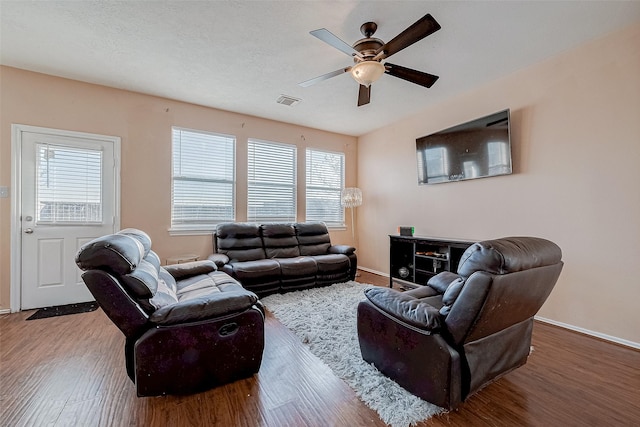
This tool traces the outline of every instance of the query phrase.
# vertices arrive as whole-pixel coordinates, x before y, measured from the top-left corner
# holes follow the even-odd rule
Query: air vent
[[[293,106],[302,101],[300,99],[286,95],[281,95],[277,100],[276,102],[287,106]]]

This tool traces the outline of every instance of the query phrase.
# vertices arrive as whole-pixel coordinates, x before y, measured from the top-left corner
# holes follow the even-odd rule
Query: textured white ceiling
[[[513,72],[585,42],[640,20],[640,1],[340,1],[129,1],[121,2],[63,1],[33,2],[0,0],[0,62],[5,65],[170,98],[216,108],[352,135],[361,135],[417,112],[432,104]],[[371,104],[361,107],[356,106],[358,86],[347,73],[302,89],[297,83],[352,64],[350,57],[309,35],[309,31],[325,27],[349,44],[361,38],[359,26],[366,21],[374,21],[379,25],[375,37],[388,41],[426,13],[431,13],[442,26],[441,30],[391,57],[389,62],[438,75],[440,79],[430,90],[384,74],[373,86]],[[277,104],[276,99],[282,94],[300,98],[302,102],[292,107]]]

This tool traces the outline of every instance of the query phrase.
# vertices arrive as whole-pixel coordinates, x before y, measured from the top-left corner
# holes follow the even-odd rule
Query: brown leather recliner
[[[191,393],[250,376],[258,371],[261,363],[264,345],[264,312],[256,294],[245,289],[234,279],[217,269],[213,261],[201,261],[161,267],[159,258],[151,249],[151,241],[147,233],[134,229],[127,229],[118,233],[97,238],[82,246],[76,256],[76,264],[85,271],[82,278],[100,306],[125,336],[125,356],[127,373],[135,384],[138,396]]]
[[[562,270],[561,251],[557,245],[547,240],[533,237],[511,237],[476,243],[467,249],[461,259],[457,273],[444,272],[432,277],[426,285],[407,292],[400,292],[393,289],[377,287],[365,290],[366,299],[358,305],[358,335],[362,357],[414,395],[444,408],[453,409],[468,397],[492,381],[526,363],[530,351],[533,318],[551,292]]]

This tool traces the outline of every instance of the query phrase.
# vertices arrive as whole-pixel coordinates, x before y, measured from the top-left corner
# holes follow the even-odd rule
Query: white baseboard
[[[369,268],[363,267],[358,266],[357,269],[362,270],[367,272],[389,278],[389,274],[377,271]]]
[[[10,314],[11,312],[11,310],[9,309],[0,309],[0,315],[5,314]]]
[[[541,317],[535,315],[534,319],[539,321],[545,323],[551,324],[562,328],[574,331],[618,344],[636,349],[640,349],[640,344],[632,341],[623,339],[618,337],[608,335],[586,329],[572,325]]]
[[[617,337],[604,334],[579,327],[561,322],[537,316],[535,316],[534,319],[544,323],[551,324],[566,329],[574,331],[618,344],[636,349],[640,349],[640,343],[635,342]],[[389,274],[381,272],[368,268],[359,266],[358,269],[385,277],[389,277]]]

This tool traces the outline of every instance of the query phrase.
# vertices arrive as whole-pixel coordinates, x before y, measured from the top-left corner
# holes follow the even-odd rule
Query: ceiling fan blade
[[[355,56],[362,57],[362,55],[350,45],[345,42],[323,27],[322,29],[311,31],[310,34],[314,36],[328,44],[333,47],[343,52],[352,57]]]
[[[385,63],[386,73],[391,75],[422,86],[429,88],[438,80],[439,76],[434,75],[393,64]]]
[[[384,45],[377,51],[374,59],[378,60],[386,58],[417,42],[418,41],[439,30],[441,27],[435,19],[429,14],[427,14],[417,21],[394,38]]]
[[[360,85],[359,88],[358,102],[358,106],[369,104],[370,100],[371,88],[371,86],[368,86]]]
[[[299,86],[306,87],[310,86],[314,84],[342,74],[351,70],[351,67],[345,67],[334,71],[299,83],[298,82]]]

